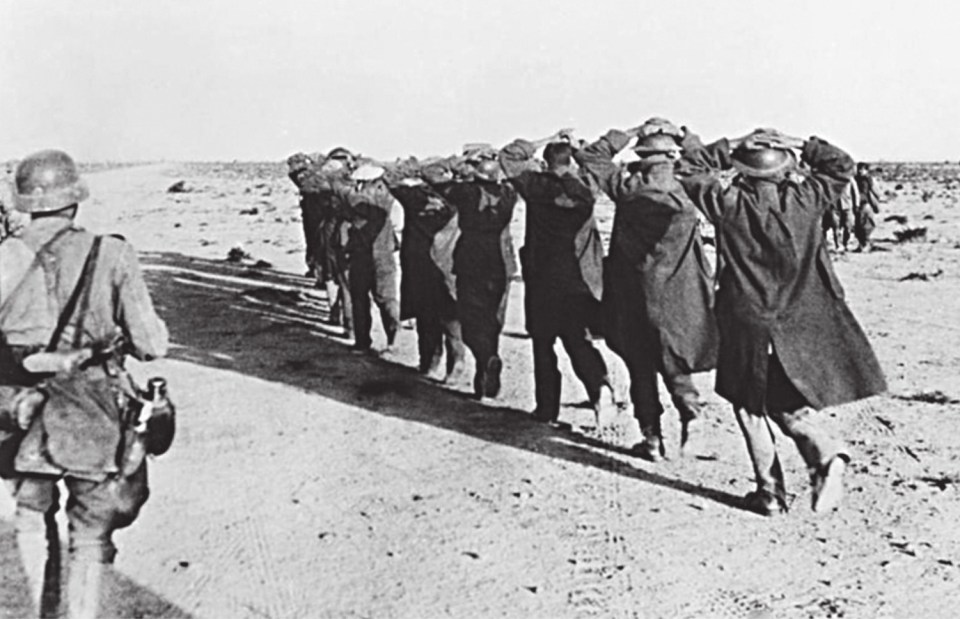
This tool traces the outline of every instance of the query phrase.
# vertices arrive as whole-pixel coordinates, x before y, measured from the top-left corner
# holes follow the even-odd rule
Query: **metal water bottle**
[[[150,415],[146,418],[141,417],[147,454],[160,455],[166,452],[172,443],[175,432],[175,408],[168,395],[166,379],[159,377],[150,378],[147,384],[147,397],[150,404]]]

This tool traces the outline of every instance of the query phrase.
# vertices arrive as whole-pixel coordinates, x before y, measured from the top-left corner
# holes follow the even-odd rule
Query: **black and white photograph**
[[[227,1],[0,0],[0,619],[948,619],[960,616],[960,78],[960,11],[948,3],[847,0],[728,1],[419,0]]]

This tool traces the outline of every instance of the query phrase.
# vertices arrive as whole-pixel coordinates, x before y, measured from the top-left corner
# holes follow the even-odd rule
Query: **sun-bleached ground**
[[[598,434],[564,355],[564,430],[532,423],[531,348],[522,327],[522,282],[514,283],[503,349],[506,382],[501,397],[481,404],[466,397],[469,384],[439,385],[415,374],[415,332],[402,330],[399,351],[383,359],[353,355],[327,324],[325,296],[303,277],[303,246],[296,195],[279,164],[223,164],[131,166],[89,174],[93,197],[83,208],[80,222],[98,231],[123,233],[138,249],[159,311],[170,327],[175,346],[169,359],[134,369],[139,376],[165,375],[179,408],[179,434],[171,452],[151,463],[152,496],[134,526],[116,535],[120,550],[105,610],[108,616],[224,618],[429,617],[954,617],[960,600],[960,403],[960,325],[955,316],[960,288],[960,214],[956,166],[889,168],[881,188],[889,192],[880,217],[904,215],[908,223],[880,222],[875,253],[837,255],[837,270],[889,377],[891,395],[823,413],[824,421],[846,437],[855,451],[842,510],[822,517],[810,513],[806,474],[792,444],[780,442],[793,502],[788,517],[767,520],[737,508],[737,498],[752,488],[749,460],[729,407],[712,393],[712,374],[696,377],[709,403],[695,457],[677,457],[677,414],[669,407],[665,419],[670,460],[650,465],[625,453],[637,436],[626,405],[611,430]],[[15,618],[29,611],[9,523],[0,523],[0,612]],[[926,226],[925,240],[897,243],[895,234],[907,226]],[[626,398],[625,371],[605,349],[621,400]],[[237,265],[223,259],[238,242],[253,259]],[[598,214],[607,231],[612,213],[607,205]],[[168,193],[166,188],[181,179],[188,192]],[[520,246],[522,211],[512,228]]]

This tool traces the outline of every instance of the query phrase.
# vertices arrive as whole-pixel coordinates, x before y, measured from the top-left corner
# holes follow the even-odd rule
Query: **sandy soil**
[[[626,403],[609,431],[594,430],[585,394],[564,362],[564,430],[533,423],[530,346],[521,328],[522,283],[515,283],[503,346],[507,377],[501,398],[482,404],[467,398],[468,384],[436,384],[415,374],[415,332],[402,331],[399,352],[384,359],[351,354],[335,329],[325,326],[326,299],[304,279],[300,222],[295,193],[277,164],[166,164],[101,171],[89,176],[94,197],[83,209],[80,222],[96,230],[122,233],[139,248],[154,298],[176,345],[169,359],[133,369],[139,376],[166,375],[179,408],[179,435],[170,453],[152,462],[152,496],[135,526],[116,535],[121,552],[110,580],[106,616],[227,618],[634,617],[956,617],[960,600],[960,402],[960,325],[954,316],[960,284],[960,217],[955,166],[889,169],[882,188],[890,192],[881,216],[904,215],[908,223],[881,222],[877,252],[837,256],[837,266],[851,305],[877,350],[890,382],[890,395],[823,413],[824,421],[848,439],[855,453],[842,510],[822,517],[810,513],[806,473],[792,444],[781,442],[792,502],[789,516],[770,520],[738,509],[737,498],[752,488],[749,459],[730,409],[712,393],[712,374],[696,377],[709,402],[695,457],[677,457],[678,424],[675,410],[665,413],[669,461],[653,465],[626,455],[637,434]],[[19,617],[30,612],[9,522],[0,522],[0,616]],[[896,232],[916,224],[928,227],[925,240],[897,243]],[[604,350],[622,400],[627,387],[621,362]],[[239,265],[223,260],[237,242],[254,258]],[[185,180],[187,193],[166,193],[177,180]]]

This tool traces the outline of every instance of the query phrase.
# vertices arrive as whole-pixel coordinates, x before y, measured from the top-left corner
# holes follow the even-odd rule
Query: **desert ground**
[[[635,440],[623,365],[604,348],[623,407],[609,428],[599,431],[564,356],[564,428],[532,422],[532,360],[522,321],[523,282],[513,283],[503,348],[505,380],[501,397],[480,403],[468,397],[469,384],[440,385],[415,373],[415,331],[403,329],[398,352],[379,357],[352,354],[336,328],[325,325],[326,296],[306,279],[297,195],[280,164],[166,163],[92,169],[88,175],[93,197],[82,208],[80,223],[94,230],[122,234],[136,246],[159,312],[170,328],[173,346],[169,359],[131,367],[138,377],[165,375],[178,408],[178,436],[170,453],[151,461],[151,497],[135,525],[115,535],[121,553],[108,580],[104,616],[199,618],[681,618],[960,617],[960,323],[956,318],[960,288],[960,165],[884,165],[876,252],[834,255],[849,303],[873,343],[889,380],[889,395],[822,412],[823,420],[849,441],[853,454],[843,507],[830,515],[811,514],[807,475],[792,442],[779,441],[791,495],[791,513],[771,520],[738,508],[738,498],[752,488],[752,469],[731,409],[712,392],[712,373],[696,377],[709,404],[693,455],[678,456],[678,417],[671,407],[664,415],[669,460],[654,465],[628,455]],[[0,525],[0,616],[30,616],[29,601],[14,543],[9,497],[3,497]],[[231,263],[226,255],[240,243],[247,257]],[[606,205],[598,213],[607,232],[612,212]],[[512,230],[521,245],[522,208]],[[179,180],[184,192],[167,192]]]

